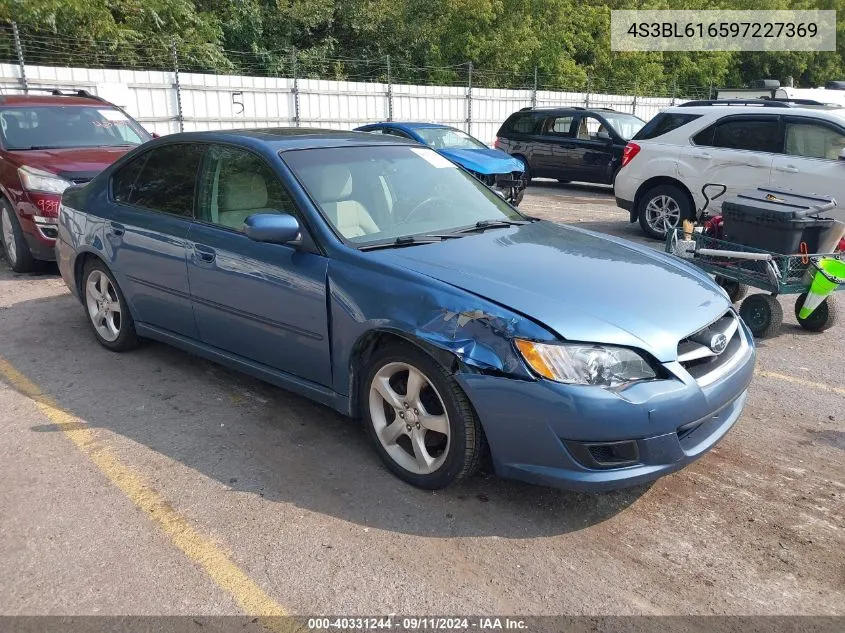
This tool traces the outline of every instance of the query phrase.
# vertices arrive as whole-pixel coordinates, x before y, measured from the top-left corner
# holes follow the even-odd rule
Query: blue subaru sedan
[[[356,131],[390,135],[413,140],[426,145],[470,172],[477,178],[500,193],[512,204],[517,207],[522,200],[527,183],[525,164],[519,159],[501,150],[489,147],[477,139],[457,128],[440,124],[416,122],[384,122],[358,127]]]
[[[680,260],[625,241],[523,216],[480,182],[431,149],[391,136],[302,129],[266,129],[175,134],[142,145],[108,168],[86,186],[65,190],[60,211],[57,256],[62,277],[81,303],[96,341],[116,353],[134,348],[142,337],[158,340],[248,373],[364,421],[378,455],[392,472],[413,485],[434,490],[471,475],[489,452],[498,475],[566,488],[600,490],[646,482],[680,468],[703,454],[725,435],[741,414],[756,358],[752,338],[724,293],[710,278]]]

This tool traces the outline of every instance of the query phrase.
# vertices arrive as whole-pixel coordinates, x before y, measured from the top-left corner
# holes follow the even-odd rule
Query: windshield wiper
[[[23,147],[9,148],[9,151],[23,151],[34,150],[57,149],[64,149],[59,146],[37,145],[33,145],[31,146]]]
[[[478,221],[474,226],[456,231],[456,233],[468,233],[485,230],[491,228],[499,228],[524,225],[533,221],[528,219],[522,220],[492,219]]]
[[[453,239],[462,237],[462,235],[452,234],[426,234],[417,236],[411,235],[405,236],[401,236],[392,241],[365,245],[360,246],[358,250],[362,251],[418,245],[423,244],[436,243],[448,239]]]

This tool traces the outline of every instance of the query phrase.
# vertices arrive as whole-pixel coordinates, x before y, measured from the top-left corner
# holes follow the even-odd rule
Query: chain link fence
[[[569,81],[550,81],[536,68],[528,75],[478,68],[470,61],[449,66],[414,66],[385,57],[376,59],[343,58],[289,48],[258,52],[222,50],[213,45],[188,45],[180,41],[138,41],[129,37],[119,40],[78,39],[46,32],[23,31],[14,23],[0,24],[0,91],[8,93],[48,88],[86,89],[126,108],[131,114],[159,133],[187,130],[260,125],[312,125],[347,128],[379,120],[434,120],[461,128],[489,142],[504,119],[515,110],[525,107],[575,106],[589,108],[612,108],[648,119],[661,109],[689,99],[711,98],[715,92],[709,87],[668,84],[640,90],[638,84],[616,84],[599,77],[576,78]]]

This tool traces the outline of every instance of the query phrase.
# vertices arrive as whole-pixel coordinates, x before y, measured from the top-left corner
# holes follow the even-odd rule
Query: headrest
[[[250,173],[233,173],[221,178],[218,207],[220,211],[258,209],[267,207],[268,195],[265,179],[259,174]]]
[[[318,189],[316,196],[320,202],[327,203],[337,202],[348,198],[352,191],[352,177],[349,168],[343,165],[325,165],[320,170],[318,181]]]

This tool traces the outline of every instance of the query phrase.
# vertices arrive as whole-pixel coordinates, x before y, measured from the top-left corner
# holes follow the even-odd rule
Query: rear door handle
[[[125,232],[125,227],[120,224],[115,222],[111,222],[109,227],[109,231],[112,235],[119,236],[123,236]]]
[[[696,158],[708,160],[712,158],[711,154],[706,152],[702,152],[700,153],[695,153],[691,155],[695,158]]]
[[[776,167],[777,170],[785,172],[794,173],[798,173],[800,170],[796,167],[792,165],[788,165],[784,166],[780,166]]]
[[[195,250],[197,257],[201,260],[205,262],[212,262],[215,260],[216,254],[214,250],[208,247],[200,245],[196,245]]]

